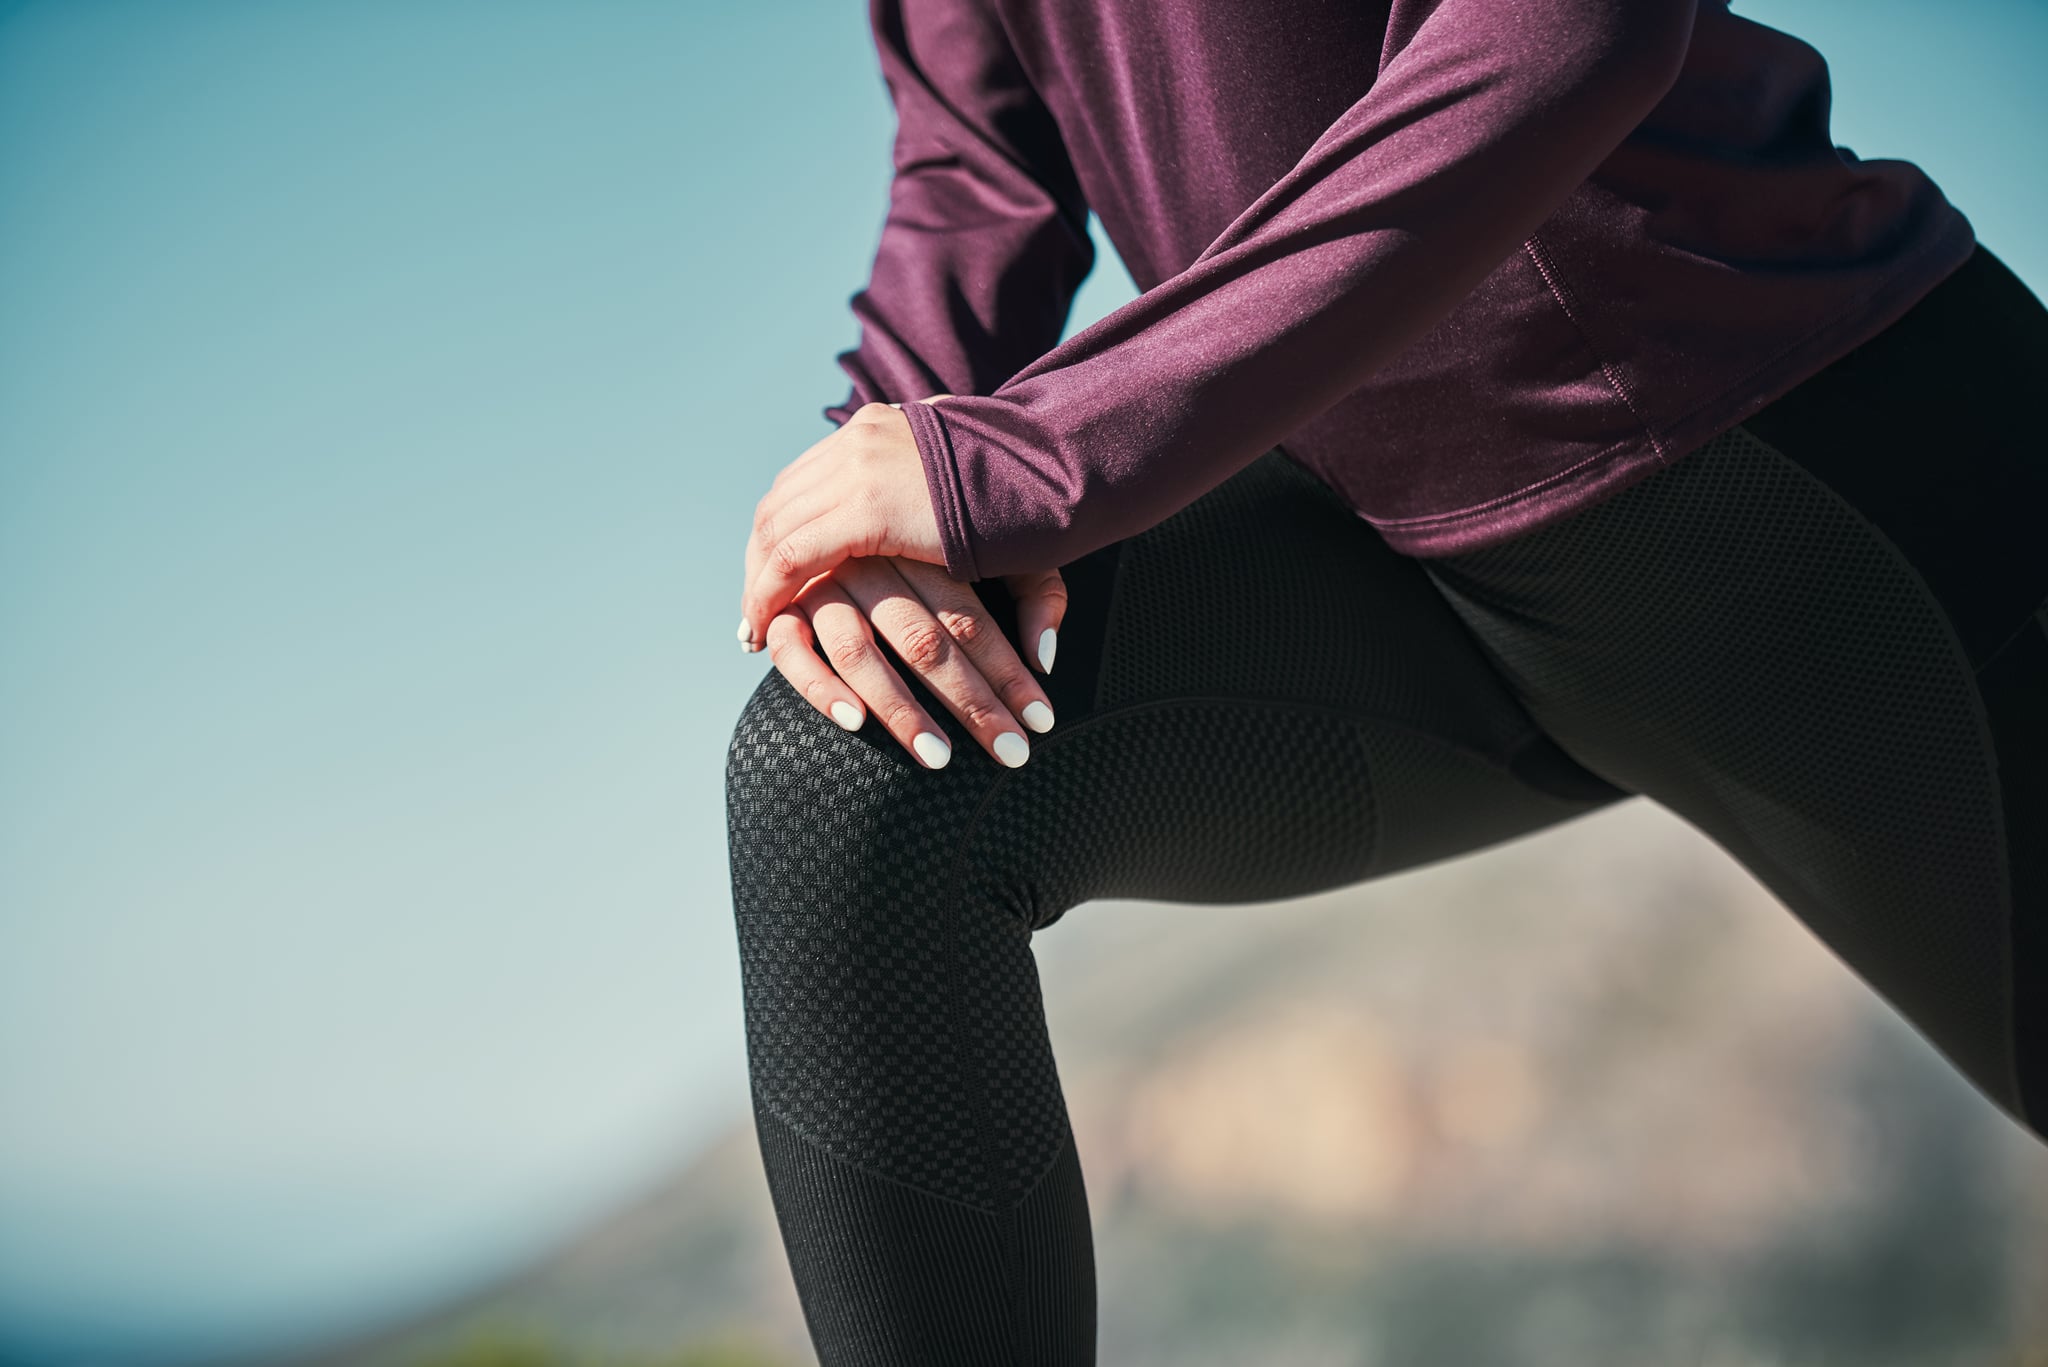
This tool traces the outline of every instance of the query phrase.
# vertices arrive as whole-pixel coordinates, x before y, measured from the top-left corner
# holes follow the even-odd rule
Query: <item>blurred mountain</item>
[[[1640,800],[1482,853],[1310,899],[1224,907],[1108,901],[1077,908],[1034,942],[1095,1222],[1103,1363],[1287,1367],[1854,1364],[1865,1367],[2048,1363],[2048,1149],[2001,1114],[1734,861],[1677,818]],[[813,1363],[748,1119],[667,1182],[530,1271],[445,1312],[316,1354],[309,1362],[377,1367],[549,1367],[561,1363],[734,1367]]]

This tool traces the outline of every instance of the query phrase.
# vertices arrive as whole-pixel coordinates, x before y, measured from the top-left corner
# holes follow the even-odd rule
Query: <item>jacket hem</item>
[[[1908,262],[1870,291],[1735,384],[1721,390],[1674,418],[1648,426],[1555,474],[1498,498],[1442,513],[1386,520],[1360,513],[1398,553],[1419,558],[1446,556],[1491,546],[1562,519],[1577,509],[1614,495],[1750,417],[1893,324],[1966,261],[1977,245],[1973,227],[1960,212],[1954,212],[1950,224]]]

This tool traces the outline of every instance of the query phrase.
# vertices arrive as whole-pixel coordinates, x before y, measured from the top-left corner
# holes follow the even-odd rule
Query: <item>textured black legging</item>
[[[2037,1135],[2048,1135],[2048,451],[2035,405],[2048,380],[2048,312],[1983,250],[1897,325],[1735,429],[1568,520],[1475,553],[1424,561],[1398,556],[1279,448],[1156,527],[1064,566],[1071,600],[1048,690],[1059,722],[1015,771],[988,757],[918,682],[911,686],[954,744],[952,764],[927,771],[874,722],[847,734],[769,671],[746,705],[729,748],[727,813],[755,1119],[768,1181],[811,1334],[824,1367],[1092,1364],[1096,1311],[1090,1220],[1031,955],[1031,934],[1095,897],[1235,904],[1304,895],[1492,844],[1641,793],[1687,819],[1741,861],[1994,1103]],[[994,581],[980,588],[1014,641],[1012,605]]]

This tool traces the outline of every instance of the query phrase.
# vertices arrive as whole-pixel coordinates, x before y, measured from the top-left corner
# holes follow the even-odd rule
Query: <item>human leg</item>
[[[2048,627],[2048,448],[2031,408],[2048,372],[2048,312],[1988,253],[1982,253],[1886,333],[1678,463],[1565,520],[1486,549],[1422,562],[1532,713],[1571,755],[1608,779],[1668,806],[1728,849],[1991,1100],[2038,1136],[2048,1137]]]
[[[1004,769],[966,741],[944,706],[910,683],[956,745],[947,768],[924,770],[873,723],[850,735],[823,718],[770,671],[735,726],[727,767],[730,852],[756,1131],[788,1258],[822,1364],[1092,1363],[1095,1303],[1088,1205],[1041,1004],[1030,938],[1082,902],[1102,897],[1216,903],[1270,900],[1332,888],[1495,842],[1602,807],[1625,793],[1584,771],[1534,725],[1414,561],[1393,554],[1314,478],[1274,451],[1159,526],[1066,566],[1071,605],[1047,687],[1058,721],[1020,769]],[[1004,594],[982,586],[1007,634],[1015,635]]]

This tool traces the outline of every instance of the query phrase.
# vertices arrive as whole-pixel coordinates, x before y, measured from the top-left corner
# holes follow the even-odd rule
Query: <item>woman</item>
[[[1489,844],[1644,794],[1726,847],[2017,1124],[2048,1131],[2048,487],[2048,454],[2029,401],[2048,374],[2048,315],[1920,169],[1831,145],[1826,67],[1812,47],[1699,0],[1397,0],[1385,6],[1138,0],[874,0],[874,38],[898,119],[892,194],[833,431],[785,469],[758,507],[746,558],[740,640],[773,656],[728,752],[730,842],[757,1131],[791,1266],[824,1364],[1092,1363],[1095,1307],[1089,1212],[1034,978],[1030,935],[1096,896],[1226,903],[1301,896]],[[1090,259],[1091,207],[1144,294],[1062,343],[1058,336]]]

